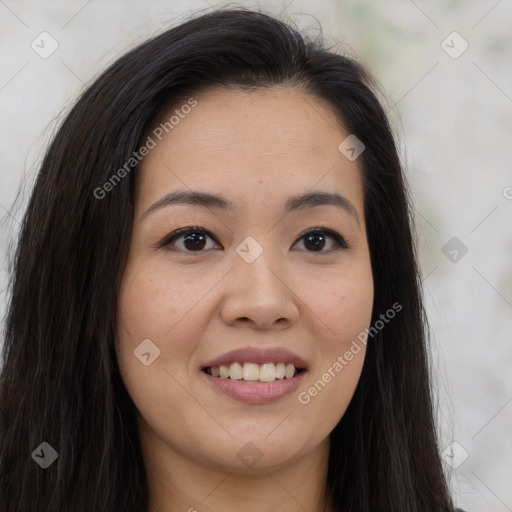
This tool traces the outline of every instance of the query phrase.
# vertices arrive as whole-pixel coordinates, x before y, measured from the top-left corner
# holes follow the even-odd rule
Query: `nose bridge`
[[[263,237],[259,237],[260,241],[252,236],[248,236],[240,243],[236,249],[235,266],[235,273],[238,279],[243,282],[244,288],[248,285],[253,289],[256,294],[271,295],[281,294],[283,283],[277,276],[282,270],[282,266],[277,248],[272,248],[269,241],[272,237],[266,237],[263,243]]]
[[[286,319],[292,321],[296,318],[296,309],[293,299],[293,294],[286,284],[286,278],[283,265],[277,248],[265,247],[253,237],[247,237],[236,249],[233,266],[232,282],[223,307],[224,320],[229,323],[236,322],[237,319],[249,319],[260,327],[269,328],[276,320]]]

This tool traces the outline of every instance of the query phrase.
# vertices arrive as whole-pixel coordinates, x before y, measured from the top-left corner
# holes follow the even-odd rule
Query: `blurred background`
[[[301,0],[223,3],[210,0],[151,1],[93,0],[46,1],[0,0],[0,309],[2,324],[6,305],[7,254],[18,229],[41,158],[60,121],[84,87],[129,48],[203,10],[222,5],[255,7],[275,15],[279,14],[314,36],[321,30],[329,46],[362,60],[383,87],[383,100],[399,139],[415,209],[416,225],[426,305],[432,333],[432,352],[443,460],[457,504],[469,512],[512,512],[512,247],[512,0],[466,0],[462,1],[390,0],[375,3],[368,0]]]

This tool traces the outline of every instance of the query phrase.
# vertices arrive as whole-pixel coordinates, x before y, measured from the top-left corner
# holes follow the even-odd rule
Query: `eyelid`
[[[327,251],[302,251],[314,254],[328,254],[338,249],[347,249],[351,247],[348,239],[344,237],[334,230],[323,226],[315,226],[307,229],[298,235],[292,246],[294,246],[307,235],[310,234],[320,233],[330,237],[336,242],[337,247]],[[200,233],[208,236],[218,244],[221,245],[215,236],[208,230],[197,225],[179,228],[167,235],[157,244],[156,249],[165,248],[180,237],[192,232],[195,233]],[[199,253],[207,251],[182,251],[188,254],[192,254],[195,252]]]
[[[301,239],[306,235],[312,233],[320,233],[325,234],[336,240],[339,249],[346,249],[350,248],[349,240],[343,236],[333,229],[322,226],[315,226],[307,229],[299,235],[297,239],[293,245],[294,245]],[[333,252],[331,251],[322,251],[317,254]]]
[[[216,243],[220,245],[216,237],[209,231],[199,226],[195,225],[196,226],[186,226],[175,230],[167,235],[157,244],[156,248],[164,248],[180,237],[190,232],[195,232],[199,233],[204,234],[215,240]],[[200,252],[205,252],[203,251],[197,251]]]

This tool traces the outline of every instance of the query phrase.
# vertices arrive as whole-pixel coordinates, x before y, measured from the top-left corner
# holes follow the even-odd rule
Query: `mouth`
[[[302,372],[306,371],[305,368],[299,368],[290,363],[276,362],[271,362],[260,364],[249,362],[241,363],[237,361],[229,365],[223,365],[203,368],[202,371],[213,377],[221,379],[238,380],[242,380],[246,382],[274,382],[283,379],[292,379]]]
[[[265,349],[255,348],[245,348],[232,351],[205,364],[200,369],[202,374],[208,384],[221,394],[242,402],[253,404],[266,404],[281,399],[295,390],[303,380],[308,371],[308,364],[297,355],[284,349],[278,348]]]

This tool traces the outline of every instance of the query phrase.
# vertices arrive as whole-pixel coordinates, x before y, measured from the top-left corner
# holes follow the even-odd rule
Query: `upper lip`
[[[307,369],[307,365],[306,361],[296,354],[286,349],[278,347],[268,348],[264,349],[255,347],[249,347],[245,348],[241,348],[230,351],[206,363],[202,367],[203,370],[207,368],[218,367],[222,365],[227,366],[237,362],[241,364],[248,362],[249,363],[262,364],[271,362],[276,363],[292,364],[299,369]]]

